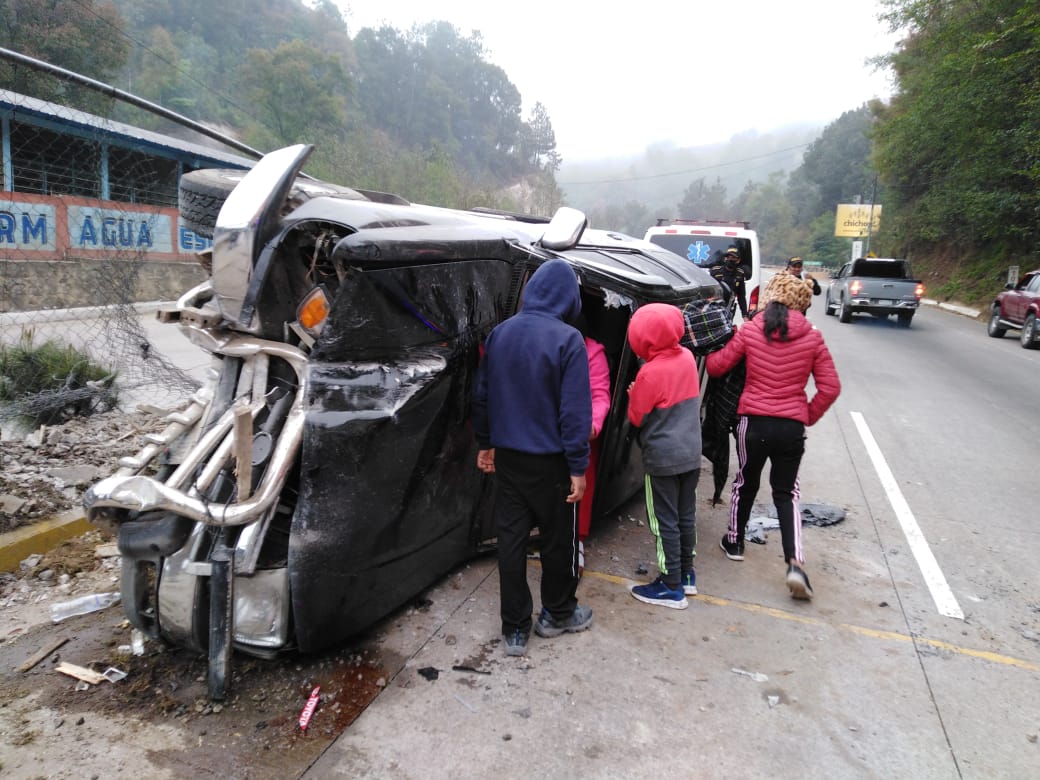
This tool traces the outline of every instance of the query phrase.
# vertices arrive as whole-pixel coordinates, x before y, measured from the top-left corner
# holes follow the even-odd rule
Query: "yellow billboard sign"
[[[836,213],[835,236],[856,238],[870,234],[875,234],[879,231],[882,206],[878,204],[838,204]]]

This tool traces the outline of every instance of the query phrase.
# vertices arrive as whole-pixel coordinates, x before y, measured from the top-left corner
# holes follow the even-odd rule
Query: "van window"
[[[722,236],[678,234],[655,234],[650,237],[651,242],[683,257],[701,267],[706,268],[720,262],[724,253],[729,246],[736,246],[740,254],[742,263],[751,266],[751,245],[748,239],[737,238]]]

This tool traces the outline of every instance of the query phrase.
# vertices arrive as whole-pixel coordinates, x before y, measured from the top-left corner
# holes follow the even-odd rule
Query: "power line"
[[[628,182],[643,181],[681,175],[689,175],[727,166],[763,159],[807,147],[814,142],[808,142],[768,153],[693,169],[641,176],[635,176],[622,178],[584,181],[557,182],[560,187],[569,186],[624,183]]]

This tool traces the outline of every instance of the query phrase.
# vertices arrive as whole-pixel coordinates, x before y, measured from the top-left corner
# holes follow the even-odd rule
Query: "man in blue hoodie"
[[[497,488],[495,511],[500,581],[502,631],[507,655],[524,656],[532,626],[533,599],[527,583],[527,547],[532,527],[538,526],[541,545],[541,611],[533,630],[545,638],[584,630],[591,625],[592,609],[577,604],[576,591],[579,580],[577,506],[584,493],[592,419],[587,351],[581,333],[566,322],[575,320],[581,309],[580,289],[574,272],[564,260],[551,260],[538,267],[524,288],[522,310],[493,329],[487,338],[474,389],[472,418],[479,449],[477,465],[483,472],[496,474]]]

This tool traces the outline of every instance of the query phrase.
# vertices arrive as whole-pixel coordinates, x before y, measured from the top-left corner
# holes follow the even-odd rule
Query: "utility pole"
[[[874,206],[876,198],[877,182],[877,174],[875,174],[872,189],[872,193],[870,201],[870,207],[864,256],[868,255],[870,251],[870,243],[873,220]]]

